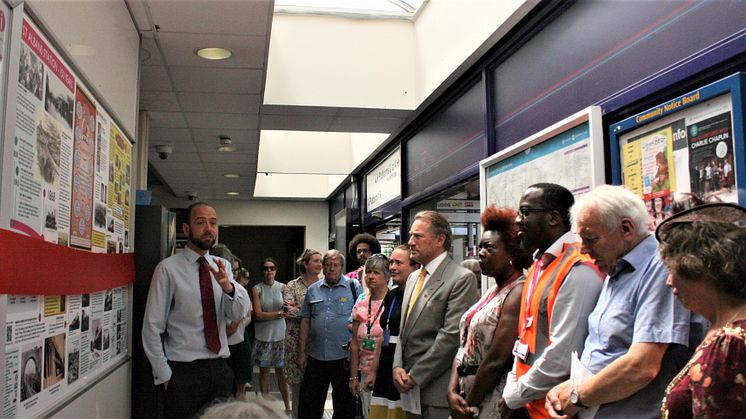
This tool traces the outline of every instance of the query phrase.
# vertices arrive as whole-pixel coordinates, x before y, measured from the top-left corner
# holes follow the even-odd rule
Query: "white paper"
[[[581,384],[594,376],[594,374],[583,365],[579,360],[577,352],[573,352],[571,358],[571,370],[570,379],[572,388],[578,388]],[[580,419],[590,419],[594,418],[600,406],[592,406],[578,412],[577,417]]]
[[[420,391],[420,387],[416,384],[411,390],[405,393],[400,393],[401,400],[400,400],[402,409],[413,414],[421,415]]]

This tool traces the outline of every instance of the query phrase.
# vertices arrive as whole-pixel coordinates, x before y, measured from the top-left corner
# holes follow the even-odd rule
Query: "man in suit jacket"
[[[403,301],[399,344],[396,349],[393,367],[394,384],[401,393],[407,393],[417,385],[420,391],[421,415],[407,414],[408,418],[448,418],[447,390],[451,364],[458,348],[459,322],[464,312],[479,299],[474,274],[453,261],[446,251],[451,248],[452,235],[449,223],[443,216],[433,211],[422,211],[416,215],[410,231],[409,245],[411,249],[411,258],[422,265],[421,269],[413,272],[409,277]]]

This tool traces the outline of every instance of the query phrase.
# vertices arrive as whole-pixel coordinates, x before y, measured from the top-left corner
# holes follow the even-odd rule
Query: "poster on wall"
[[[129,251],[130,193],[132,169],[132,144],[81,79],[30,17],[15,15],[11,49],[15,60],[11,63],[6,118],[3,172],[1,226],[33,238],[86,251],[121,253]],[[128,285],[83,294],[76,288],[66,295],[5,295],[5,341],[0,382],[3,388],[3,418],[35,417],[47,414],[51,406],[83,388],[94,378],[125,359],[127,352]],[[5,37],[3,10],[0,6],[0,36]],[[76,284],[76,278],[61,278]]]
[[[126,353],[127,287],[118,287],[111,290],[81,295],[53,296],[9,296],[6,315],[5,382],[3,406],[3,418],[32,416],[82,377],[100,370],[113,362],[117,356]]]
[[[370,212],[401,196],[401,150],[397,149],[370,172],[366,176],[366,211]]]
[[[664,105],[659,109],[676,110],[663,117],[618,135],[622,184],[644,199],[648,211],[649,227],[652,230],[673,212],[673,202],[694,194],[708,201],[738,202],[736,175],[732,96],[729,92],[703,101],[700,91],[696,91]],[[642,121],[646,120],[645,115],[653,115],[649,110],[635,117]],[[676,103],[695,103],[683,109],[677,108]]]
[[[521,196],[530,185],[542,182],[549,182],[561,184],[576,195],[580,195],[603,183],[603,157],[600,108],[591,107],[560,122],[480,162],[481,203],[482,207],[493,204],[499,207],[517,208]]]

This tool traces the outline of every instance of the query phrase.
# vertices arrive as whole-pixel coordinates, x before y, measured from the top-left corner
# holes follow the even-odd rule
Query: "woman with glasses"
[[[286,318],[285,352],[286,368],[286,378],[291,390],[293,417],[297,418],[300,388],[303,376],[298,364],[298,347],[301,321],[300,310],[307,293],[308,287],[319,280],[323,269],[322,254],[318,251],[307,248],[296,262],[299,266],[301,275],[287,284],[283,293],[285,307],[287,307]]]
[[[742,417],[746,398],[746,269],[743,264],[746,257],[746,209],[733,204],[718,203],[704,205],[687,210],[668,218],[656,230],[660,254],[669,271],[667,284],[686,307],[706,318],[711,324],[705,338],[687,364],[666,389],[662,407],[662,418]]]
[[[284,402],[286,411],[290,412],[290,401],[288,395],[288,389],[284,371],[285,362],[284,347],[286,324],[284,319],[286,312],[283,302],[283,293],[286,285],[275,281],[277,270],[277,262],[271,258],[265,258],[261,265],[263,276],[263,281],[252,288],[251,298],[255,314],[255,341],[253,351],[255,362],[260,368],[260,384],[262,395],[266,398],[269,393],[269,369],[274,368],[278,386]]]
[[[375,363],[374,359],[378,354],[383,337],[383,330],[378,322],[383,310],[383,301],[388,291],[388,282],[390,278],[389,262],[387,257],[381,254],[376,254],[369,257],[365,262],[364,279],[368,287],[368,291],[363,298],[359,298],[352,311],[352,339],[350,343],[350,390],[355,396],[359,395],[362,401],[363,413],[367,418],[370,404],[370,393],[372,385],[362,388],[360,383],[365,381]]]
[[[532,261],[530,255],[521,248],[517,234],[518,228],[515,222],[517,211],[510,209],[500,209],[489,205],[480,216],[483,232],[479,245],[479,263],[483,274],[495,279],[496,285],[487,291],[478,302],[466,311],[460,321],[460,346],[454,361],[447,395],[452,418],[499,418],[498,401],[508,373],[513,363],[512,347],[517,338],[521,294],[524,281],[523,270],[529,267]]]

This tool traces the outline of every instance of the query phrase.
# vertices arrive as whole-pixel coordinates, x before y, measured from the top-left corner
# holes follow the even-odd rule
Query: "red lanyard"
[[[529,326],[532,322],[530,314],[532,302],[536,288],[540,275],[544,268],[543,261],[541,257],[536,261],[536,266],[531,279],[527,292],[526,304],[524,310],[524,321],[521,326],[521,330],[520,337],[522,337]]]

